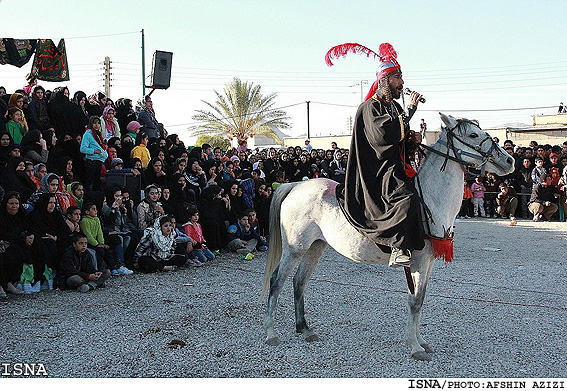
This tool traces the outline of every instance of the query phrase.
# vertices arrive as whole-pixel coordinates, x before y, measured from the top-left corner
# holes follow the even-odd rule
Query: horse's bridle
[[[446,153],[443,153],[435,149],[424,144],[420,144],[421,147],[436,154],[444,157],[445,161],[441,168],[443,172],[449,159],[459,163],[464,171],[469,167],[481,170],[481,175],[484,176],[486,163],[490,162],[496,165],[501,166],[495,160],[493,154],[494,150],[499,151],[496,143],[488,136],[481,141],[477,146],[473,145],[465,141],[454,132],[462,123],[466,123],[474,125],[478,127],[478,122],[465,119],[456,119],[457,123],[446,131],[447,141],[440,139],[436,142],[447,147]],[[455,140],[477,152],[476,154],[460,149],[455,146],[454,140]],[[471,163],[463,160],[462,156],[466,156],[480,161],[478,163]],[[486,152],[482,150],[482,146],[486,141],[490,141],[490,148]],[[450,155],[451,150],[454,156]]]

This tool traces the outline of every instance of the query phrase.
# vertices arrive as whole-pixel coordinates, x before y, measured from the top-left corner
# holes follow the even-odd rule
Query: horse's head
[[[451,153],[456,158],[464,165],[470,166],[483,171],[489,171],[501,176],[506,175],[514,171],[514,158],[507,153],[504,149],[494,142],[490,135],[480,128],[477,121],[457,118],[440,113],[441,118],[445,126],[443,127],[440,136],[439,142],[447,147],[447,153]]]

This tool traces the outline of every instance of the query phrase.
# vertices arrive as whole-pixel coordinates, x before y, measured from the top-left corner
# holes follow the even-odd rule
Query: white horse
[[[353,261],[377,264],[388,264],[389,255],[379,250],[373,242],[359,232],[348,222],[340,208],[335,194],[336,182],[326,179],[316,179],[303,182],[284,184],[278,188],[272,201],[270,215],[270,245],[266,267],[262,297],[269,293],[263,327],[267,334],[266,344],[277,345],[279,341],[274,329],[274,315],[278,298],[285,281],[296,266],[298,267],[293,280],[296,323],[296,331],[303,334],[306,341],[315,341],[319,338],[308,326],[304,316],[304,292],[309,279],[315,270],[327,244],[331,244],[336,251]],[[425,226],[426,233],[443,238],[453,227],[455,218],[460,208],[463,194],[464,169],[468,166],[485,169],[500,175],[506,175],[514,170],[514,159],[500,147],[473,121],[458,119],[440,113],[444,125],[439,140],[434,145],[425,147],[428,151],[418,174],[423,199],[431,213],[431,218]],[[430,360],[431,349],[420,334],[420,313],[434,260],[431,242],[427,240],[423,250],[412,252],[411,274],[415,288],[414,293],[409,292],[409,315],[404,340],[409,345],[412,357],[419,360]]]

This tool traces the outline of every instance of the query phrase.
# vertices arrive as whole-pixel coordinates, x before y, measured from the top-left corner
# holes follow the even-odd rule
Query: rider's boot
[[[411,254],[410,250],[392,247],[392,252],[389,261],[389,266],[392,267],[401,267],[399,266],[410,267],[411,265]]]

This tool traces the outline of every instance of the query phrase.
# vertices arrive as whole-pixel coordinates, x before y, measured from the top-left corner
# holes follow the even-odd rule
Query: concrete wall
[[[567,115],[565,112],[564,114],[542,115],[536,115],[532,116],[533,126],[546,126],[544,125],[556,126],[567,125]]]

